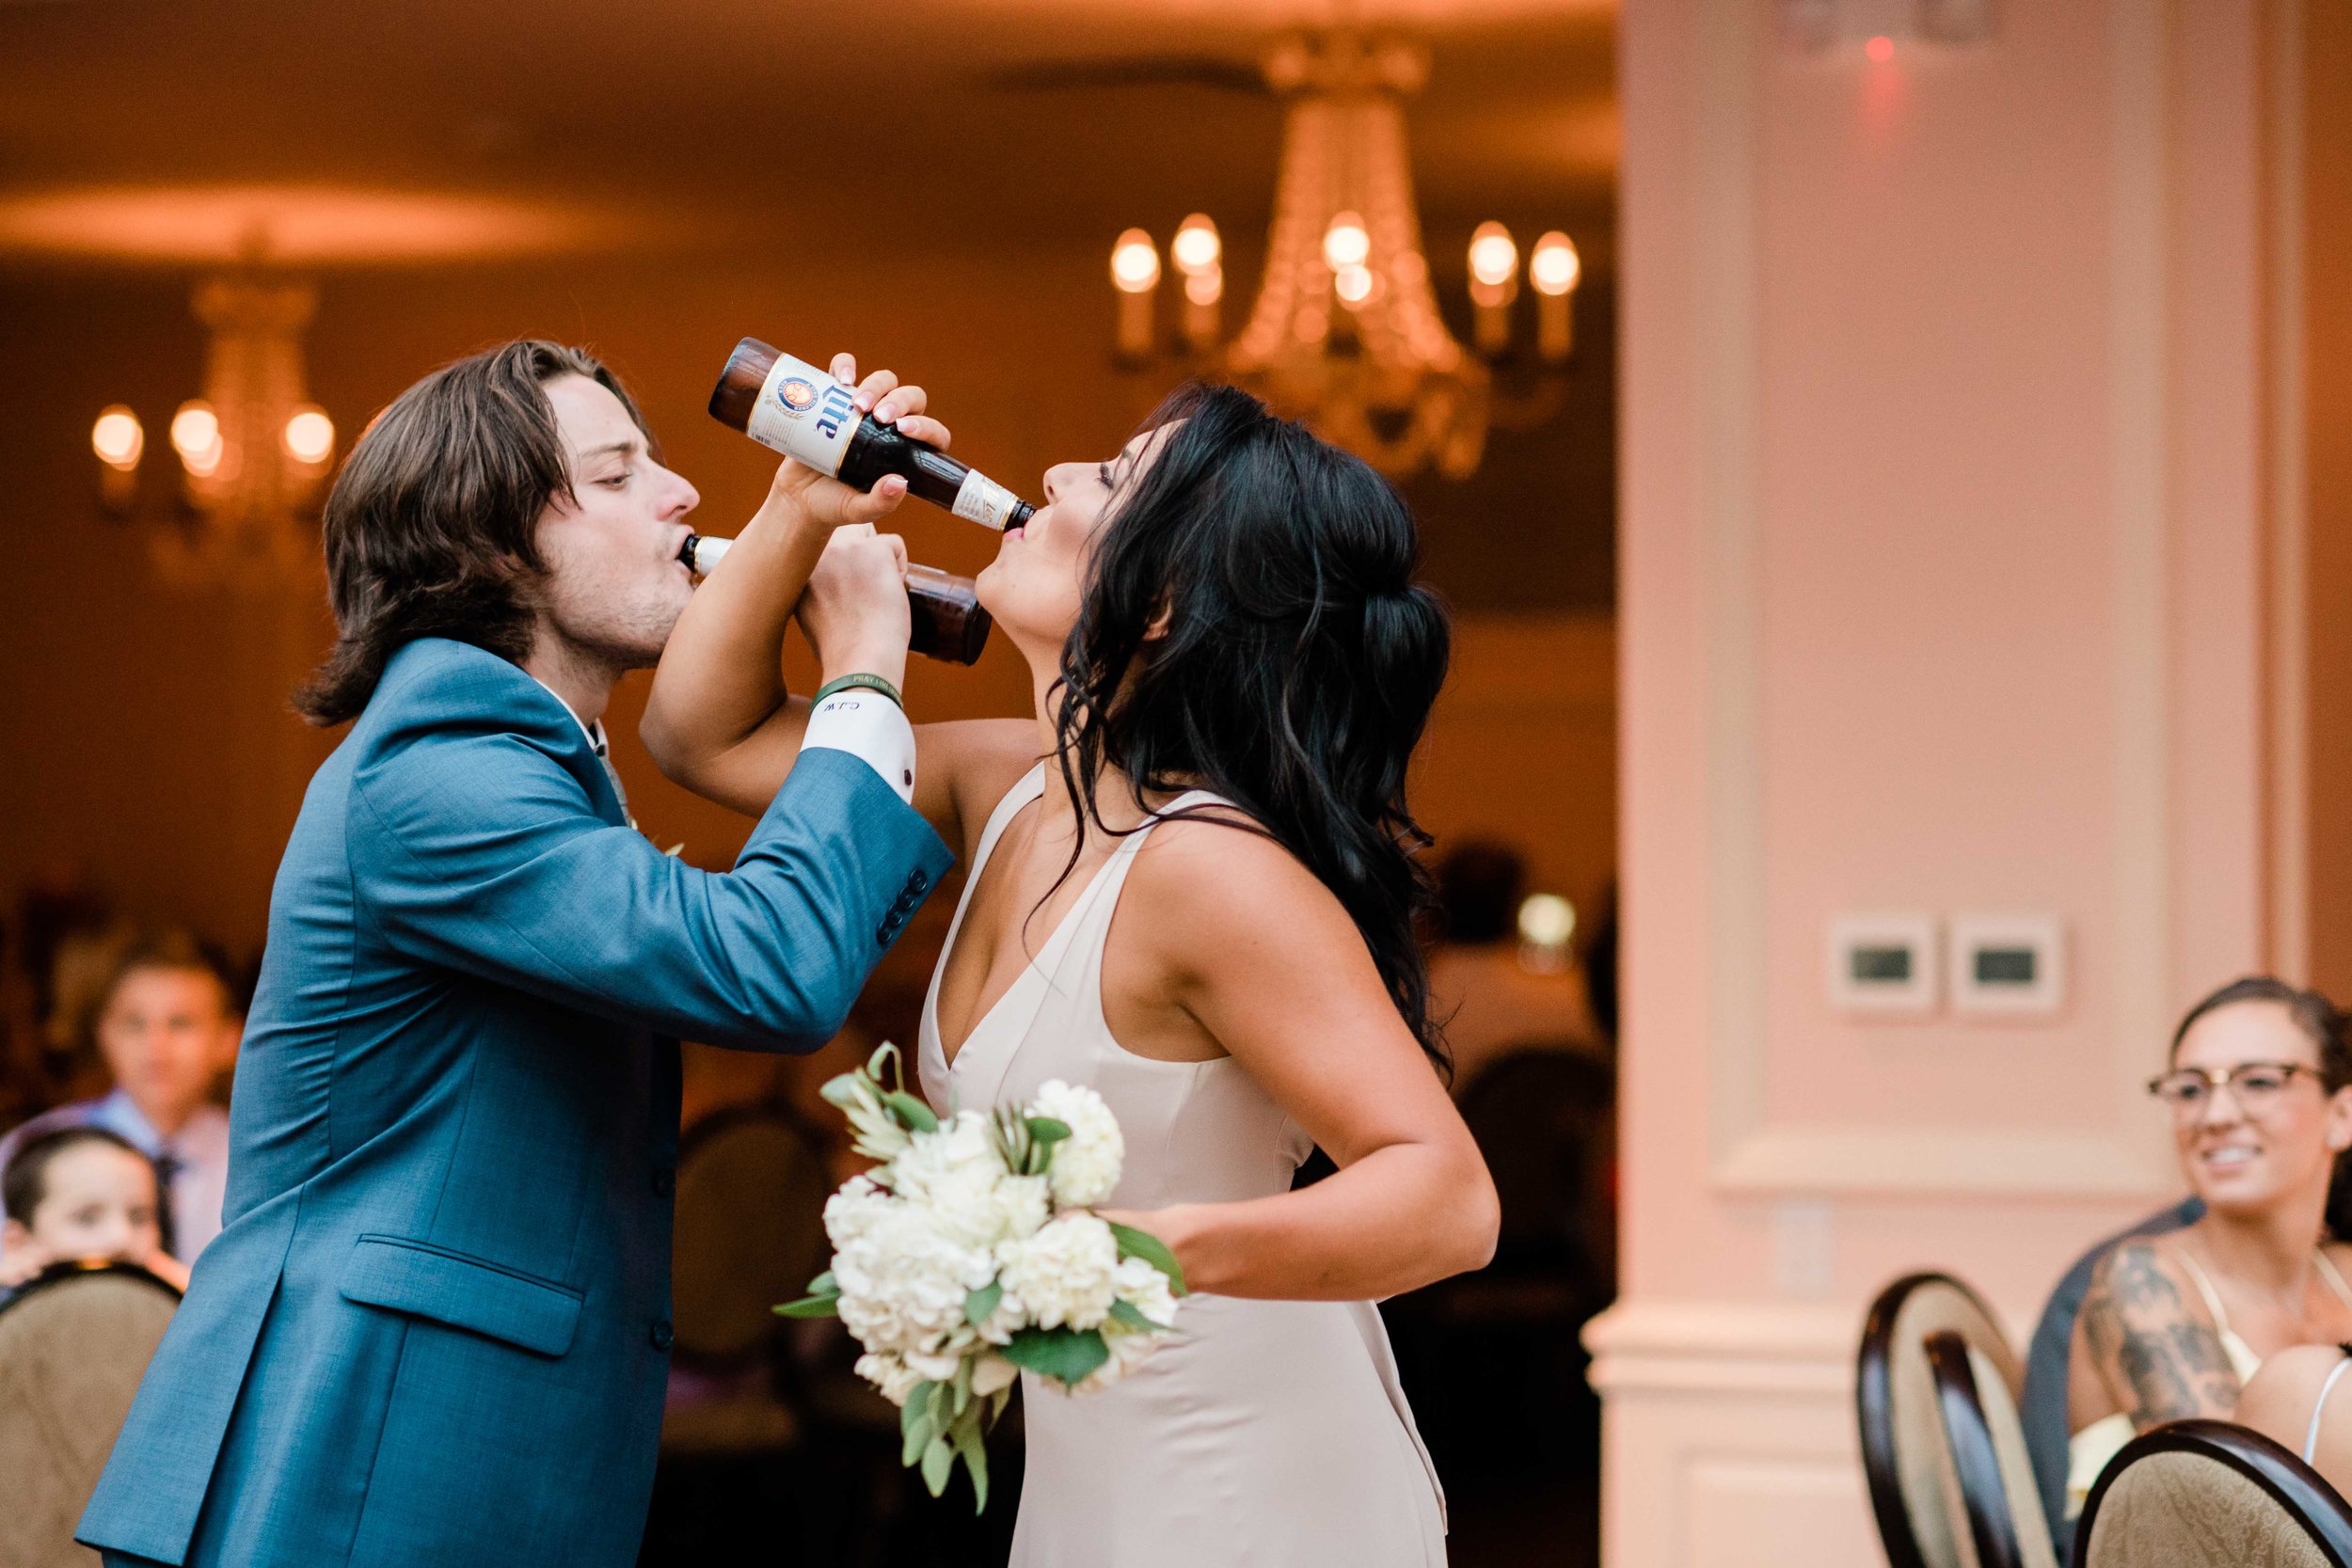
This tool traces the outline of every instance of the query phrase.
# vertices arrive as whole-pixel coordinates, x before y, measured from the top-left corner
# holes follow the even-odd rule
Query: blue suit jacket
[[[636,1558],[651,1481],[667,1367],[678,1035],[755,1050],[812,1051],[835,1033],[866,975],[953,857],[865,761],[835,750],[804,752],[729,874],[706,874],[661,853],[633,830],[578,723],[558,700],[511,663],[469,645],[426,638],[397,653],[366,711],[311,783],[274,887],[266,954],[235,1081],[226,1228],[201,1257],[79,1529],[84,1543],[167,1563],[628,1565]]]

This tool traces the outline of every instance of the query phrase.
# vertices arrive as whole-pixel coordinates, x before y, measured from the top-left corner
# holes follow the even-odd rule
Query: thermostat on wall
[[[1838,916],[1829,923],[1827,946],[1829,996],[1833,1006],[1846,1011],[1879,1014],[1925,1015],[1936,1009],[1939,989],[1937,927],[1933,916],[1922,913],[1873,913]]]
[[[2062,922],[2050,915],[1960,915],[1953,918],[1949,938],[1954,1006],[1957,1012],[1995,1015],[2045,1015],[2057,1012],[2063,1004],[2066,976]]]

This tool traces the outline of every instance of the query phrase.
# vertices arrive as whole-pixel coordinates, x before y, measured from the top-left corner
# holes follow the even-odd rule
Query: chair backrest
[[[1900,1277],[1881,1292],[1866,1318],[1857,1362],[1857,1407],[1863,1460],[1875,1517],[1891,1568],[1979,1568],[1966,1518],[1954,1504],[1949,1446],[1944,1433],[1938,1390],[1925,1346],[1930,1335],[1954,1332],[1986,1359],[1988,1384],[1997,1384],[2012,1402],[2023,1374],[1997,1322],[1978,1294],[1947,1274],[1923,1273]]]
[[[0,1506],[0,1561],[21,1568],[87,1567],[93,1554],[72,1543],[72,1534],[180,1296],[170,1285],[132,1264],[52,1271],[0,1307],[0,1477],[6,1477],[7,1506]]]
[[[1943,1466],[1947,1517],[1964,1520],[1979,1568],[2057,1568],[2058,1561],[2035,1491],[2010,1385],[1985,1351],[1954,1331],[1931,1333],[1923,1344],[1934,1386],[1947,1465]]]
[[[811,1135],[787,1112],[755,1105],[722,1111],[696,1122],[682,1140],[676,1180],[673,1262],[674,1355],[683,1364],[710,1370],[744,1368],[766,1354],[778,1329],[772,1307],[804,1294],[808,1281],[824,1268],[827,1249],[821,1215],[830,1182],[822,1155]]]
[[[2112,1461],[2090,1494],[2078,1524],[2074,1568],[2352,1568],[2352,1511],[2328,1483],[2285,1448],[2248,1429],[2211,1419],[2189,1419],[2161,1425],[2139,1435]]]
[[[2028,1347],[2024,1391],[2018,1407],[2024,1436],[2046,1522],[2060,1558],[2070,1556],[2074,1525],[2066,1513],[2072,1428],[2069,1394],[2074,1330],[2097,1266],[2109,1251],[2126,1240],[2176,1230],[2196,1222],[2204,1212],[2202,1202],[2193,1196],[2144,1218],[2123,1232],[2104,1239],[2075,1260],[2055,1288],[2039,1319]]]

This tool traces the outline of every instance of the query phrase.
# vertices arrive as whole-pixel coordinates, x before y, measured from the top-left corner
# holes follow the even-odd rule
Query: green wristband
[[[812,699],[812,709],[831,696],[847,689],[861,688],[872,689],[887,697],[903,710],[903,699],[895,686],[882,676],[868,673],[854,673],[834,679],[822,685]]]

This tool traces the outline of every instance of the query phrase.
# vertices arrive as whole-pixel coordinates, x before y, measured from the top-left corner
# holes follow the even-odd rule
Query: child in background
[[[5,1208],[5,1264],[0,1266],[0,1290],[21,1285],[54,1262],[105,1257],[139,1264],[184,1291],[188,1267],[162,1250],[158,1212],[158,1184],[153,1163],[123,1138],[100,1127],[66,1127],[24,1141],[0,1175],[0,1206]]]

